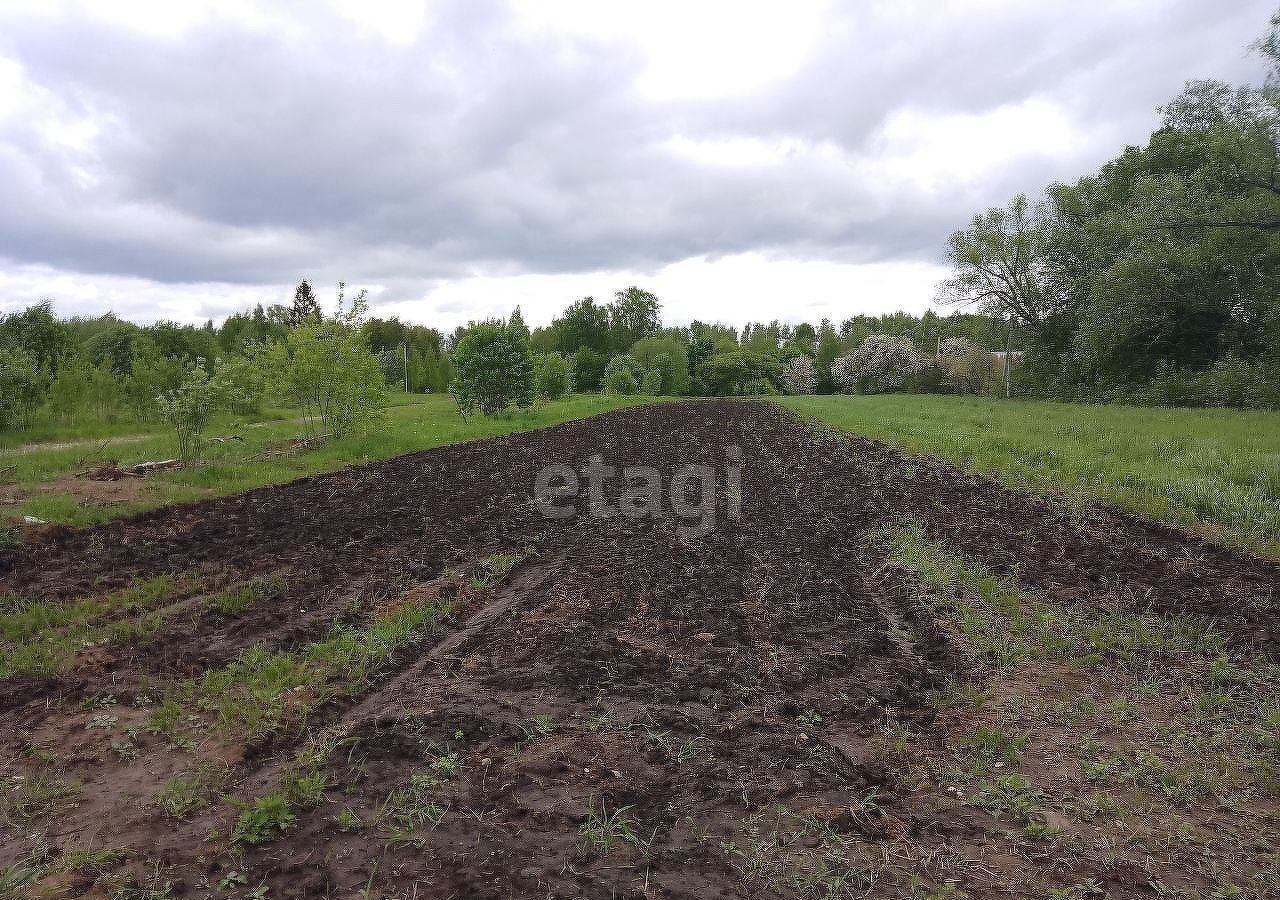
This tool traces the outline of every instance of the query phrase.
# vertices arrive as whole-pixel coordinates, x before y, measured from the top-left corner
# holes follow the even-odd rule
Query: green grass
[[[46,675],[66,669],[81,648],[106,640],[127,640],[160,626],[163,620],[145,617],[137,621],[109,620],[114,616],[149,610],[160,602],[195,586],[189,579],[177,579],[168,574],[136,582],[127,588],[110,594],[64,603],[51,600],[36,600],[0,594],[0,681],[19,676]]]
[[[326,638],[291,651],[271,650],[261,646],[249,647],[227,666],[206,672],[200,680],[179,688],[180,700],[192,701],[200,708],[216,712],[222,725],[255,741],[274,733],[288,722],[302,727],[310,710],[338,696],[356,696],[363,692],[386,661],[397,651],[434,632],[449,611],[447,603],[433,600],[404,604],[362,628],[336,627]],[[178,720],[163,706],[170,725]],[[166,723],[157,719],[156,726],[163,729]]]
[[[32,821],[48,816],[57,811],[59,805],[79,797],[82,792],[82,784],[77,781],[61,778],[40,771],[30,776],[9,784],[5,793],[0,795],[0,827],[10,832],[28,827]]]
[[[241,583],[220,592],[208,600],[208,607],[228,615],[237,614],[262,601],[280,595],[287,588],[287,583],[282,576],[273,576],[268,578],[256,579]]]
[[[232,842],[254,845],[266,843],[275,837],[293,828],[297,820],[288,797],[281,792],[255,799],[241,814],[233,830]]]
[[[1227,646],[1209,622],[1187,617],[1117,612],[1092,608],[1085,604],[1058,606],[1024,589],[1014,578],[999,578],[978,564],[950,552],[928,538],[920,526],[905,524],[871,531],[869,541],[889,551],[888,562],[910,572],[924,584],[947,595],[957,623],[980,659],[999,670],[1030,660],[1062,660],[1077,668],[1091,669],[1106,664],[1139,670],[1165,659],[1197,656],[1209,663],[1222,658]]]
[[[1079,601],[1060,603],[1011,578],[998,578],[971,559],[930,538],[924,528],[907,522],[873,531],[868,539],[882,550],[892,571],[918,583],[919,597],[954,647],[987,666],[957,666],[954,678],[931,694],[939,719],[888,754],[889,734],[874,737],[866,756],[886,760],[903,781],[952,794],[954,803],[984,810],[999,820],[988,830],[991,842],[1044,843],[1047,857],[1107,858],[1112,866],[1145,866],[1165,876],[1205,877],[1219,888],[1211,893],[1182,890],[1155,891],[1173,897],[1273,896],[1280,885],[1267,843],[1241,845],[1214,828],[1194,828],[1206,809],[1240,825],[1242,834],[1269,832],[1280,790],[1280,667],[1260,651],[1232,644],[1201,621]],[[1230,870],[1187,869],[1185,859],[1232,857]],[[1026,890],[1028,896],[1085,897],[1094,893]],[[1229,880],[1252,882],[1256,890],[1236,890]],[[950,739],[940,743],[934,725],[945,727]]]
[[[447,780],[447,774],[443,775],[434,769],[411,774],[408,784],[393,791],[376,810],[375,823],[386,828],[394,839],[405,840],[417,829],[437,825],[443,820],[446,809],[438,801],[442,799],[441,790]]]
[[[634,843],[638,840],[635,832],[636,822],[629,812],[633,808],[628,805],[621,806],[609,811],[602,797],[599,812],[592,806],[586,819],[580,827],[579,833],[582,840],[581,851],[595,855],[606,855],[619,843]]]
[[[166,816],[175,820],[184,820],[194,812],[209,805],[215,793],[228,776],[229,767],[212,762],[203,762],[169,781],[156,799],[155,805]]]
[[[98,441],[149,435],[163,431],[163,426],[154,422],[141,422],[126,416],[109,420],[67,421],[55,418],[42,419],[20,429],[0,429],[0,458],[8,451],[14,451],[29,445],[50,443]],[[265,406],[259,414],[251,417],[226,412],[216,417],[212,427],[225,429],[251,421],[282,421],[296,419],[301,415],[298,410],[284,407]],[[392,392],[389,397],[389,407],[416,404],[422,395]]]
[[[177,438],[157,427],[131,426],[126,433],[149,435],[141,441],[108,445],[99,454],[93,446],[36,450],[32,452],[0,454],[0,467],[10,488],[25,495],[24,502],[4,507],[13,519],[27,514],[50,522],[86,526],[159,506],[232,494],[309,475],[380,460],[433,447],[537,429],[614,410],[654,402],[652,397],[578,395],[515,412],[501,420],[475,416],[464,422],[448,395],[398,395],[380,423],[362,433],[309,450],[282,455],[262,454],[303,433],[303,424],[277,410],[260,422],[224,421],[206,430],[206,438],[233,438],[222,443],[210,443],[201,453],[201,463],[184,469],[159,472],[147,477],[145,489],[135,500],[110,504],[84,502],[65,490],[46,490],[40,483],[60,480],[84,468],[89,457],[104,456],[125,465],[177,456]],[[97,425],[57,435],[63,441],[100,436]]]
[[[1280,413],[1215,409],[1177,409],[1090,405],[929,395],[882,395],[878,396],[801,396],[778,398],[784,406],[845,431],[884,441],[908,452],[937,456],[967,469],[992,475],[1016,487],[1100,500],[1151,517],[1201,529],[1219,538],[1280,557]]]

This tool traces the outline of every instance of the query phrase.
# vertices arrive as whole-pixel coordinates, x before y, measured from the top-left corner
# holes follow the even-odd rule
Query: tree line
[[[944,317],[930,310],[919,316],[901,312],[878,316],[853,316],[836,325],[826,318],[818,323],[749,322],[743,328],[695,321],[686,326],[663,327],[660,298],[634,285],[618,292],[606,303],[589,296],[573,302],[547,325],[529,330],[518,307],[508,319],[494,319],[459,327],[449,339],[455,380],[451,387],[463,413],[497,414],[512,406],[528,406],[538,398],[553,399],[571,390],[622,395],[690,396],[774,395],[782,393],[841,393],[907,390],[981,394],[999,389],[1002,369],[992,350],[1024,339],[1023,329],[989,314],[958,312]]]
[[[200,326],[163,321],[141,326],[112,316],[58,318],[48,300],[0,318],[0,428],[21,428],[38,419],[69,424],[92,421],[169,422],[178,432],[185,452],[195,453],[203,427],[219,410],[257,416],[268,398],[301,408],[316,435],[342,435],[381,406],[388,390],[453,393],[462,411],[492,414],[575,391],[672,396],[714,396],[899,389],[984,391],[995,376],[987,349],[1006,339],[1003,323],[989,315],[975,313],[855,316],[840,323],[749,323],[743,328],[695,321],[686,326],[663,327],[660,298],[633,285],[602,304],[589,296],[573,302],[548,325],[529,330],[518,307],[508,319],[473,322],[444,337],[437,329],[368,315],[364,293],[348,299],[339,285],[338,312],[325,317],[309,281],[298,284],[292,305],[261,306]],[[961,362],[970,374],[956,375]]]
[[[392,319],[368,318],[365,292],[349,297],[339,284],[336,312],[325,317],[308,280],[298,285],[292,305],[255,306],[252,310],[231,315],[222,324],[184,325],[166,321],[141,326],[113,316],[58,318],[48,300],[0,318],[0,429],[23,428],[38,419],[67,424],[90,422],[166,422],[176,430],[184,455],[198,450],[201,430],[214,414],[226,411],[252,416],[261,414],[264,401],[272,398],[300,409],[313,436],[341,436],[382,407],[388,386],[420,392],[446,390],[453,375],[443,337],[437,330]]]
[[[1130,147],[1098,171],[1071,184],[1053,184],[1036,203],[1024,196],[975,216],[969,228],[954,233],[947,248],[953,275],[939,287],[940,301],[1016,322],[1027,338],[1027,356],[1018,376],[1024,391],[1058,399],[1118,401],[1175,405],[1217,404],[1251,407],[1280,407],[1280,15],[1254,47],[1271,67],[1262,87],[1235,86],[1216,81],[1193,81],[1162,110],[1162,125],[1141,147]]]

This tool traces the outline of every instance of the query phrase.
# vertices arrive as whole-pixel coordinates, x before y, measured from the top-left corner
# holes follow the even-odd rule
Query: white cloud
[[[979,182],[1007,169],[1036,159],[1077,158],[1088,126],[1072,120],[1066,110],[1053,101],[1038,96],[978,113],[936,113],[909,106],[891,113],[873,141],[873,150],[859,162],[870,177],[881,184],[883,179],[933,193],[943,193],[949,186]]]
[[[596,0],[541,0],[513,5],[518,26],[547,36],[587,38],[617,43],[634,49],[644,61],[635,87],[649,101],[722,98],[746,93],[796,73],[822,35],[832,4],[823,0],[792,0],[783,4],[772,0],[625,0],[603,3]]]
[[[428,23],[428,4],[422,0],[333,0],[334,8],[360,31],[373,34],[392,44],[408,45],[416,41]]]
[[[1088,172],[1154,128],[1156,107],[1191,77],[1251,78],[1262,70],[1243,47],[1264,28],[1274,0],[1136,0],[1083,7],[1075,0],[840,3],[835,0],[650,0],[646,2],[454,0],[297,0],[267,5],[238,0],[81,2],[0,0],[0,305],[8,309],[51,295],[79,313],[109,306],[138,319],[218,317],[253,300],[281,300],[300,277],[378,286],[377,302],[442,326],[524,305],[531,321],[545,320],[572,298],[640,282],[664,296],[671,320],[844,316],[856,311],[927,308],[946,235],[981,209]]]
[[[0,266],[0,313],[12,312],[39,300],[51,299],[59,315],[98,315],[111,311],[121,318],[141,322],[168,320],[197,325],[211,319],[217,320],[258,303],[266,304],[291,302],[294,287],[283,285],[249,285],[218,283],[191,283],[165,284],[146,279],[112,275],[83,275],[45,266]]]
[[[773,258],[757,252],[713,258],[698,256],[649,271],[619,270],[584,273],[477,276],[454,279],[414,301],[379,303],[380,290],[372,290],[372,305],[379,315],[397,315],[409,320],[460,324],[468,319],[507,315],[518,304],[528,322],[544,325],[576,297],[591,296],[604,301],[621,288],[636,283],[663,299],[668,324],[686,324],[694,318],[738,324],[754,320],[816,323],[826,315],[837,318],[859,312],[870,314],[922,308],[922,300],[931,296],[932,287],[945,274],[943,268],[927,262],[859,264]]]
[[[518,304],[531,325],[546,324],[572,300],[589,295],[603,301],[632,283],[657,293],[663,300],[665,322],[685,325],[694,318],[738,324],[751,321],[817,322],[826,315],[838,320],[855,312],[870,314],[920,308],[944,270],[935,264],[890,262],[856,265],[825,261],[775,259],[757,252],[712,258],[695,257],[649,271],[621,270],[555,274],[474,275],[453,279],[413,299],[396,299],[398,285],[374,281],[349,283],[348,292],[367,288],[374,315],[430,323],[445,330],[473,319],[507,315]],[[103,276],[88,277],[37,266],[0,271],[0,297],[54,298],[60,315],[95,314],[110,310],[124,318],[139,320],[167,319],[196,325],[255,305],[290,302],[293,285],[240,285],[220,283],[160,284],[143,279]],[[324,278],[313,281],[322,306],[332,310],[337,285]],[[0,301],[0,313],[16,310],[27,302]]]

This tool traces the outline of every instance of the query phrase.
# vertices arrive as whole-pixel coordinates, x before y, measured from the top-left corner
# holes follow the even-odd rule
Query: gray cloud
[[[1019,4],[984,12],[929,4],[908,24],[873,3],[830,17],[822,37],[797,72],[748,94],[705,100],[655,100],[636,89],[646,60],[629,42],[520,32],[500,3],[457,0],[436,9],[432,25],[407,45],[389,44],[307,4],[306,28],[291,31],[217,20],[176,38],[153,37],[84,17],[0,16],[0,57],[14,61],[41,94],[45,126],[20,117],[0,118],[0,258],[11,264],[175,283],[281,284],[317,270],[382,281],[401,299],[470,273],[566,272],[654,267],[695,256],[760,251],[794,258],[850,261],[937,260],[945,235],[980,208],[1058,179],[1075,178],[1151,130],[1154,109],[1191,77],[1256,78],[1259,66],[1242,52],[1272,11],[1269,0],[1224,5],[1214,0],[1169,0],[1146,5]],[[943,178],[941,184],[882,174],[896,150],[886,131],[907,112],[926,124],[924,162],[975,148],[928,143],[927,124],[957,116],[981,116],[1027,101],[1042,101],[1069,118],[1071,140],[1039,147],[969,179]],[[746,163],[714,158],[742,143],[767,155]],[[707,149],[708,157],[673,151],[673,139]],[[790,142],[795,152],[768,156],[776,142]],[[68,141],[68,122],[89,131]]]

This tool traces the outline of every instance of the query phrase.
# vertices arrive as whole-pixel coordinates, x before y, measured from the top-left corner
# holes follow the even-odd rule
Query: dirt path
[[[122,445],[137,443],[160,436],[154,433],[124,435],[98,439],[87,439],[71,441],[35,443],[0,449],[0,457],[67,449]],[[249,427],[271,424],[297,424],[307,420],[305,416],[250,423]]]
[[[0,867],[28,859],[34,834],[59,847],[155,848],[44,878],[101,897],[111,877],[167,880],[173,896],[242,896],[262,884],[275,896],[350,896],[366,888],[383,897],[1025,897],[1028,883],[1064,890],[1091,881],[1114,896],[1131,896],[1127,880],[1081,852],[1062,863],[1008,836],[1008,822],[910,774],[893,749],[899,733],[938,750],[953,740],[931,696],[974,673],[972,660],[923,589],[868,537],[878,527],[908,520],[995,574],[1012,574],[1041,595],[1142,613],[1210,615],[1232,647],[1275,651],[1277,565],[1104,509],[1075,513],[933,462],[906,460],[882,444],[813,430],[766,403],[700,402],[630,409],[527,434],[453,446],[185,507],[167,508],[0,555],[0,588],[61,604],[174,572],[203,579],[168,600],[181,612],[128,643],[94,645],[61,675],[0,682],[4,775],[66,779],[85,785],[74,798],[48,804],[55,821],[11,811]],[[244,743],[219,730],[217,702],[184,701],[185,739],[149,729],[158,697],[180,696],[255,646],[319,663],[336,622],[352,634],[416,596],[460,597],[444,629],[401,650],[360,689],[332,695],[295,727]],[[552,463],[581,469],[598,453],[607,466],[651,466],[667,485],[681,466],[704,465],[715,475],[714,528],[690,540],[666,501],[659,516],[593,516],[580,496],[572,518],[545,518],[532,495],[539,470]],[[299,775],[302,758],[322,777],[319,797],[294,801],[293,820],[262,845],[227,842],[240,812],[215,797],[262,798]],[[155,805],[167,782],[217,759],[218,790],[174,819]],[[268,599],[228,613],[210,611],[206,596],[264,577],[277,579]],[[521,561],[500,579],[474,576],[480,562],[508,552]],[[639,474],[630,496],[654,499]],[[741,518],[730,492],[741,477]]]
[[[156,435],[150,434],[136,434],[119,436],[101,439],[89,439],[70,441],[37,443],[20,445],[16,447],[0,449],[0,457],[23,455],[40,452],[79,448],[90,448],[98,446],[111,446],[138,443]]]

